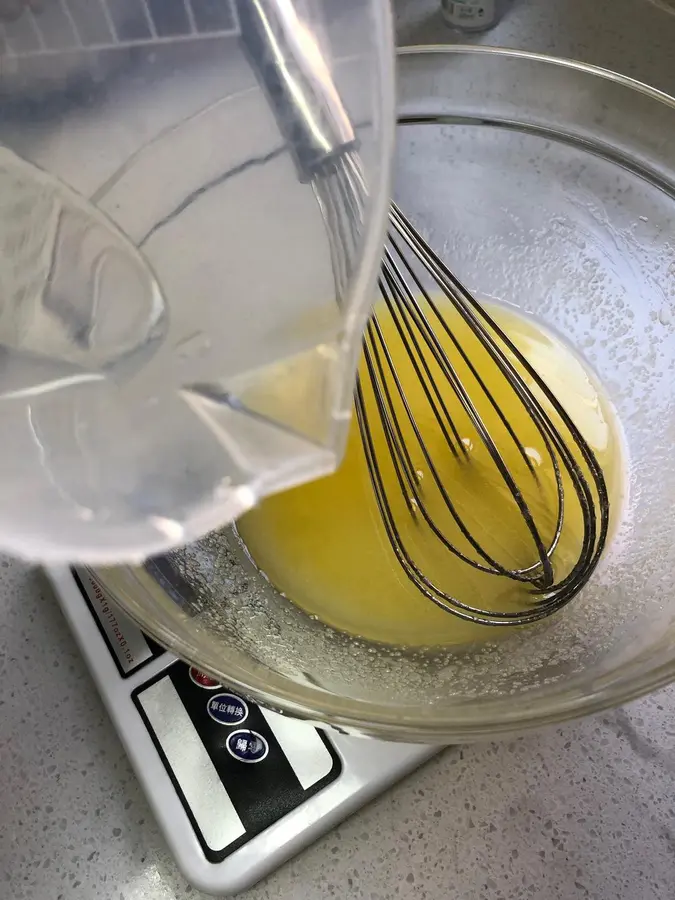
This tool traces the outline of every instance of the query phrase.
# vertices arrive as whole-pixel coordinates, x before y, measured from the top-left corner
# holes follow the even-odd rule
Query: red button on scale
[[[189,667],[189,674],[190,678],[197,686],[210,690],[216,689],[221,687],[221,684],[205,673],[194,667]]]

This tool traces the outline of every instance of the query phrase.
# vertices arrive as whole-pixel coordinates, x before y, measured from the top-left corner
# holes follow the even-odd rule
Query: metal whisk
[[[364,336],[362,369],[355,388],[354,404],[368,471],[387,538],[402,569],[418,590],[439,607],[466,620],[487,625],[528,624],[548,616],[565,606],[584,586],[594,570],[605,545],[609,522],[609,500],[603,472],[586,440],[548,386],[496,322],[435,253],[395,203],[390,204],[389,226],[378,284],[382,302],[371,316]],[[512,561],[499,561],[485,549],[482,534],[473,532],[453,501],[453,483],[442,478],[443,459],[434,459],[409,396],[414,385],[397,371],[385,331],[383,317],[391,317],[395,338],[409,362],[407,378],[417,379],[426,400],[424,411],[433,417],[433,425],[451,456],[473,465],[451,408],[458,405],[487,451],[499,480],[512,499],[513,513],[521,517],[532,544],[532,563],[515,569]],[[520,610],[497,611],[474,606],[434,583],[415,561],[402,533],[409,531],[401,515],[426,523],[425,535],[463,563],[479,571],[524,584],[527,589]],[[554,526],[547,541],[537,517],[526,501],[527,487],[536,488],[537,472],[522,441],[486,383],[484,365],[479,372],[469,347],[462,346],[449,320],[448,310],[456,314],[485,353],[514,396],[517,411],[525,411],[537,432],[553,470],[556,488]],[[331,239],[334,276],[339,292],[346,288],[354,241],[353,223],[365,203],[366,189],[357,154],[343,153],[330,176],[313,183]],[[582,514],[578,557],[561,578],[556,576],[554,559],[573,494]],[[453,528],[454,538],[434,520],[413,459],[413,450],[423,461]],[[528,486],[504,462],[507,441],[512,443],[531,482]],[[449,341],[472,376],[468,386],[443,346]],[[492,435],[481,411],[491,409],[501,423],[500,438]],[[373,395],[370,414],[364,395],[368,386]],[[383,476],[384,465],[393,470],[393,477]],[[459,548],[458,535],[467,549]],[[394,503],[398,493],[404,503]]]
[[[561,609],[580,591],[594,571],[606,541],[609,521],[609,502],[604,476],[591,448],[552,391],[502,329],[427,244],[396,204],[392,204],[379,284],[382,301],[369,320],[364,337],[362,370],[356,385],[354,401],[366,464],[384,529],[397,561],[412,584],[433,603],[460,618],[486,625],[530,624]],[[358,142],[337,94],[293,40],[292,4],[266,0],[241,0],[238,7],[244,42],[296,162],[300,179],[311,184],[322,212],[329,239],[337,297],[345,295],[358,254],[367,190],[358,154]],[[498,483],[493,489],[506,493],[531,546],[531,562],[515,567],[513,560],[500,561],[453,501],[453,482],[442,477],[443,460],[436,458],[409,395],[420,387],[425,398],[425,412],[441,437],[445,455],[473,465],[458,426],[457,412],[467,419],[490,460]],[[481,572],[522,584],[527,589],[518,608],[501,611],[481,608],[449,593],[420,569],[402,534],[409,530],[410,518],[425,526],[425,534],[446,553]],[[490,366],[508,386],[519,411],[532,423],[554,474],[553,527],[527,503],[528,490],[537,485],[537,473],[526,448],[472,356],[476,346],[488,358]],[[578,556],[562,575],[556,575],[555,556],[570,506],[577,504],[582,518]],[[422,458],[450,529],[431,514],[428,488],[421,485],[413,457]],[[415,384],[406,381],[396,367],[382,317],[389,318]],[[446,308],[471,337],[473,351],[456,334]],[[481,410],[492,410],[500,435],[492,434]],[[514,447],[521,464],[517,473],[505,460]],[[444,347],[452,346],[454,361]]]
[[[391,205],[389,234],[378,284],[385,308],[370,318],[364,341],[365,373],[356,385],[355,406],[367,466],[387,537],[402,569],[418,590],[440,607],[464,619],[487,625],[527,624],[557,612],[579,592],[594,571],[606,540],[609,520],[609,502],[604,476],[591,448],[551,390],[501,328],[427,244],[395,203]],[[459,406],[476,431],[531,538],[533,561],[520,569],[494,558],[484,547],[482,537],[471,530],[453,502],[453,483],[444,483],[440,473],[442,460],[434,459],[408,396],[410,386],[397,374],[379,318],[391,315],[399,338],[426,397],[425,403],[449,453],[472,465],[451,408]],[[511,441],[531,479],[537,479],[536,470],[518,434],[486,383],[484,365],[479,372],[466,349],[457,338],[440,301],[447,301],[487,354],[536,429],[554,470],[557,498],[553,534],[547,539],[526,499],[523,482],[505,463],[505,443]],[[474,606],[431,581],[415,562],[403,538],[400,517],[395,513],[392,492],[400,490],[407,515],[426,522],[431,538],[464,563],[480,571],[519,582],[529,588],[521,610],[497,611]],[[402,415],[407,419],[406,426],[456,529],[471,552],[465,551],[432,517],[412,459],[410,441],[404,434]],[[556,577],[554,556],[573,494],[577,500],[582,520],[578,557],[563,577]],[[469,388],[439,338],[448,338],[472,376]],[[494,438],[480,410],[491,409],[503,425],[502,439]],[[373,393],[377,415],[368,412],[364,396],[365,377]],[[383,476],[383,451],[387,453],[396,477],[388,481]],[[383,439],[378,444],[374,436],[378,429]],[[435,361],[433,374],[428,359]]]

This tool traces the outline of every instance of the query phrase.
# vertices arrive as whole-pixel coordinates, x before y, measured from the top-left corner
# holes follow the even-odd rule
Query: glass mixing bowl
[[[511,629],[497,641],[475,648],[404,651],[346,637],[311,619],[282,597],[254,569],[231,532],[216,533],[170,557],[152,561],[145,567],[98,571],[98,576],[141,627],[180,655],[263,705],[356,733],[406,741],[453,742],[494,736],[603,709],[658,687],[675,678],[675,517],[672,512],[675,483],[675,254],[672,226],[675,214],[675,100],[636,82],[583,64],[517,52],[483,48],[435,47],[403,50],[399,57],[399,113],[419,122],[398,127],[395,198],[457,274],[479,296],[515,305],[566,337],[595,369],[618,413],[626,438],[626,499],[614,537],[590,583],[564,612],[526,630]]]

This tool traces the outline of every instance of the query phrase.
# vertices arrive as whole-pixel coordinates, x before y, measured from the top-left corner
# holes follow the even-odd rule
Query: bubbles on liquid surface
[[[541,466],[542,462],[542,457],[539,451],[532,447],[525,447],[524,451],[526,455],[535,466]]]

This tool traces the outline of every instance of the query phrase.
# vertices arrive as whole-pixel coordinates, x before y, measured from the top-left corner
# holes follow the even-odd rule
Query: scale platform
[[[443,748],[376,741],[318,730],[312,725],[265,710],[178,659],[141,632],[113,602],[87,570],[50,567],[46,570],[63,610],[169,846],[185,878],[199,890],[222,895],[245,890],[412,770],[439,752]]]

